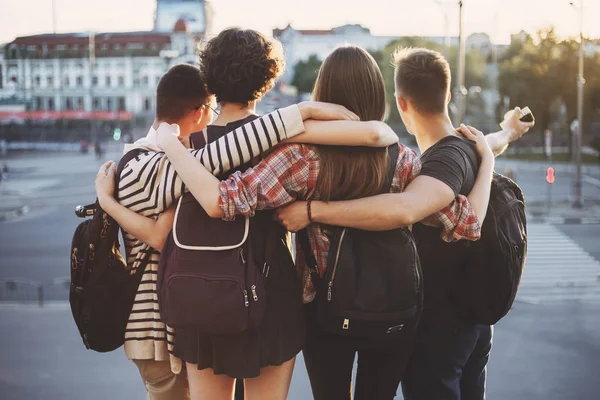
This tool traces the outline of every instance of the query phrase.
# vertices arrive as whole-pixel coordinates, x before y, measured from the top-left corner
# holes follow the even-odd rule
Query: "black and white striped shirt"
[[[127,263],[133,271],[141,265],[147,253],[151,253],[136,296],[125,334],[125,352],[129,359],[171,360],[172,370],[177,373],[181,370],[181,361],[170,354],[174,340],[174,332],[163,324],[160,318],[156,287],[159,252],[125,232],[124,236],[127,253]],[[238,128],[201,149],[191,151],[194,156],[210,171],[215,175],[219,175],[247,162],[284,140],[304,131],[303,121],[297,106],[293,105],[258,118]],[[186,190],[184,184],[163,152],[159,152],[145,148],[148,152],[143,152],[126,165],[120,176],[118,199],[121,204],[142,215],[155,219],[175,202]]]

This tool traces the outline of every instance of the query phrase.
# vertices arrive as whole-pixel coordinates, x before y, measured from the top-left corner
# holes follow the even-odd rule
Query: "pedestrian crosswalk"
[[[544,303],[564,301],[600,302],[600,262],[595,259],[555,226],[547,224],[529,224],[528,229],[528,250],[525,268],[517,297],[518,301],[536,303]]]

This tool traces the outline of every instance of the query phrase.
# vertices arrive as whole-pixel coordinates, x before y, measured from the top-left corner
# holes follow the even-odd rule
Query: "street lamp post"
[[[455,89],[456,106],[457,111],[455,114],[455,119],[454,124],[457,125],[461,123],[464,117],[465,109],[466,92],[465,81],[466,46],[464,32],[464,22],[463,1],[458,1],[459,9],[459,46],[457,64],[457,83]]]
[[[576,208],[583,208],[582,185],[582,170],[581,161],[582,145],[583,121],[583,113],[584,91],[585,80],[584,75],[584,47],[583,22],[583,0],[579,0],[579,6],[576,6],[574,0],[569,3],[578,9],[579,15],[580,42],[579,55],[578,75],[577,78],[577,112],[578,126],[575,138],[576,140],[575,158],[576,168],[575,193],[573,207]]]
[[[446,3],[441,0],[435,0],[436,3],[440,8],[443,14],[444,18],[444,55],[447,59],[449,56],[450,45],[449,26],[449,18],[448,11],[446,7],[449,3]]]
[[[93,143],[95,144],[97,140],[96,118],[94,103],[94,91],[93,87],[94,81],[95,52],[95,33],[90,31],[89,36],[89,91],[91,115],[91,134]]]

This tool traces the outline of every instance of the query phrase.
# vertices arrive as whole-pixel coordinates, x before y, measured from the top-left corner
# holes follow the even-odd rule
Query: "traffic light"
[[[115,128],[114,131],[113,135],[113,139],[116,141],[120,140],[121,136],[121,129],[119,128]]]

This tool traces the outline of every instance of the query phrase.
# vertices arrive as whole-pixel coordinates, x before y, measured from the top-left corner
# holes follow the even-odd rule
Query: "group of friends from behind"
[[[461,261],[457,257],[433,258],[427,255],[448,251],[449,242],[479,239],[487,209],[495,157],[533,125],[512,118],[504,130],[485,136],[473,127],[451,125],[447,110],[450,99],[450,71],[447,61],[438,53],[424,49],[402,49],[394,54],[396,103],[407,130],[416,137],[421,156],[399,142],[395,133],[382,121],[386,112],[384,80],[375,60],[362,48],[348,45],[337,48],[323,61],[310,101],[280,109],[261,117],[256,114],[256,104],[274,85],[285,65],[281,45],[255,31],[231,28],[210,39],[200,54],[200,67],[176,64],[162,78],[157,87],[156,118],[147,135],[128,147],[143,149],[116,177],[116,165],[109,161],[100,168],[95,182],[100,204],[123,228],[129,268],[145,268],[125,333],[125,355],[137,365],[149,400],[210,399],[287,399],[296,357],[302,351],[314,399],[393,399],[401,383],[404,399],[484,399],[487,361],[491,350],[492,327],[467,323],[446,300],[447,274]],[[192,327],[173,329],[162,322],[157,293],[159,255],[173,227],[178,199],[189,192],[210,217],[232,220],[237,216],[252,217],[251,239],[268,233],[272,244],[252,249],[254,253],[269,251],[270,265],[264,273],[267,307],[259,325],[236,334],[208,334]],[[315,292],[306,258],[314,258],[320,274],[324,274],[330,249],[332,226],[344,226],[370,231],[384,231],[412,225],[421,261],[425,288],[422,317],[416,329],[384,338],[342,336],[320,330]],[[288,247],[290,233],[306,228],[311,254],[304,254],[298,244],[294,255]],[[386,186],[390,146],[398,148],[391,185]],[[353,395],[352,368],[358,354],[358,368]],[[250,240],[253,247],[262,240]]]

